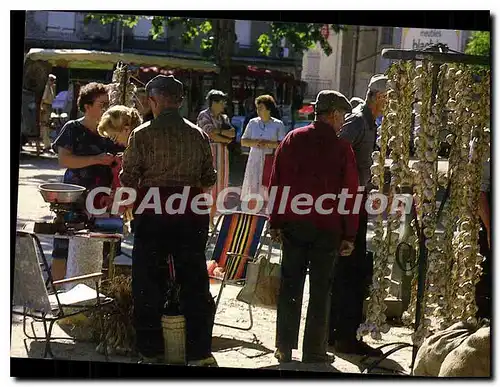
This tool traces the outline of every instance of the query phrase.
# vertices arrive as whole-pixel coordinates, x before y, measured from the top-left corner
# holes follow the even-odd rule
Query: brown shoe
[[[304,363],[319,363],[332,364],[335,360],[335,356],[331,355],[325,353],[324,355],[314,355],[310,356],[306,355],[303,356],[302,361]]]
[[[141,354],[139,354],[139,358],[140,358],[138,362],[140,364],[160,364],[164,363],[164,355],[158,355],[153,357],[145,356]]]
[[[280,363],[287,363],[292,361],[292,351],[282,351],[278,349],[277,349],[274,354],[274,356],[278,361]]]
[[[203,359],[191,361],[188,361],[188,366],[211,367],[218,367],[218,364],[216,360],[213,356],[214,355],[210,355],[209,357]]]

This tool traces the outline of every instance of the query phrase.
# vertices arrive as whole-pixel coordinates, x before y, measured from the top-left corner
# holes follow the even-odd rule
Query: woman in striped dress
[[[208,108],[200,112],[197,119],[197,125],[202,129],[210,136],[214,167],[217,172],[217,182],[213,188],[212,193],[214,200],[210,215],[210,225],[212,229],[214,225],[214,219],[217,209],[216,203],[218,195],[221,191],[228,187],[229,183],[229,154],[227,146],[235,137],[235,130],[232,126],[227,115],[223,114],[226,104],[227,95],[221,91],[217,90],[212,90],[207,94]]]

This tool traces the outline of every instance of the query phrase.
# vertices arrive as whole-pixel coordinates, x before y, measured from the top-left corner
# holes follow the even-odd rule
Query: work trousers
[[[332,289],[330,323],[329,336],[329,343],[333,343],[336,340],[355,340],[357,330],[363,319],[363,303],[367,296],[373,272],[373,255],[366,252],[367,244],[366,240],[368,217],[363,205],[359,215],[359,225],[355,243],[355,247],[351,255],[339,257],[336,263]]]
[[[304,223],[287,223],[282,229],[282,246],[283,252],[281,272],[281,282],[277,313],[277,323],[276,346],[279,350],[287,352],[297,348],[302,305],[304,283],[308,266],[309,268],[309,300],[303,345],[303,359],[325,356],[327,347],[327,334],[330,303],[330,292],[333,276],[334,265],[338,254],[339,238],[330,231],[320,230],[311,225]]]
[[[50,149],[51,145],[50,132],[51,131],[50,124],[50,116],[52,112],[52,105],[42,104],[40,108],[40,132],[44,147],[44,149]]]
[[[136,331],[136,347],[142,355],[150,357],[161,355],[164,351],[161,322],[167,289],[167,281],[169,277],[166,258],[171,254],[174,261],[176,283],[180,286],[180,310],[186,320],[186,360],[199,360],[210,356],[213,325],[215,316],[215,304],[209,290],[209,282],[205,254],[208,233],[209,215],[164,215],[144,214],[135,216],[132,276],[132,287],[134,303],[134,323]]]

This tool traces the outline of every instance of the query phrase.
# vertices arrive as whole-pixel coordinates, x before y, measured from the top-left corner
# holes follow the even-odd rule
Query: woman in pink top
[[[208,134],[211,140],[211,144],[214,166],[217,171],[217,181],[212,190],[214,204],[211,209],[210,216],[210,227],[214,228],[214,220],[217,210],[216,204],[218,195],[229,185],[229,153],[227,145],[232,142],[235,137],[235,129],[233,128],[227,115],[223,113],[226,106],[227,95],[219,90],[211,90],[206,97],[209,107],[199,113],[197,120],[197,125]]]

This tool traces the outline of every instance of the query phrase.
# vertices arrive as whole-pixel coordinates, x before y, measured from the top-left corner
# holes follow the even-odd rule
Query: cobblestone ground
[[[214,355],[221,367],[280,369],[273,356],[274,348],[276,311],[254,307],[254,328],[249,333],[215,326],[213,334],[213,345]],[[54,157],[36,157],[31,153],[24,152],[20,158],[17,226],[19,228],[31,221],[45,221],[53,219],[48,206],[36,189],[40,183],[60,181],[63,171],[58,165]],[[292,354],[296,361],[280,368],[282,369],[358,373],[364,369],[360,357],[337,354],[333,364],[326,366],[315,364],[303,364],[299,362],[301,358],[301,347]],[[52,346],[55,356],[62,359],[104,361],[104,358],[95,351],[95,344],[87,342],[74,342],[70,340],[56,340]],[[22,321],[14,315],[12,328],[11,357],[30,357],[37,358],[43,355],[44,343],[26,339],[23,333]],[[247,323],[246,305],[236,301],[235,297],[240,288],[228,287],[223,296],[216,319],[216,322]],[[393,370],[408,371],[411,360],[411,349],[404,349],[390,356],[376,371],[381,373]],[[365,340],[372,345],[379,345],[395,342],[410,342],[410,329],[394,326],[381,342],[375,342],[369,338]],[[239,159],[236,164],[230,179],[232,185],[240,185],[243,174],[244,158]],[[309,292],[308,280],[306,281],[299,343],[303,336]],[[52,246],[52,238],[41,238],[44,251],[50,262]],[[71,338],[71,333],[56,324],[53,336]],[[135,362],[137,359],[112,355],[111,361],[120,362]],[[123,242],[123,250],[130,255],[132,246],[130,239]],[[35,323],[35,329],[39,335],[43,332],[43,326]],[[273,249],[273,261],[279,258],[279,250]],[[218,290],[218,285],[211,285],[211,292],[215,295]]]

